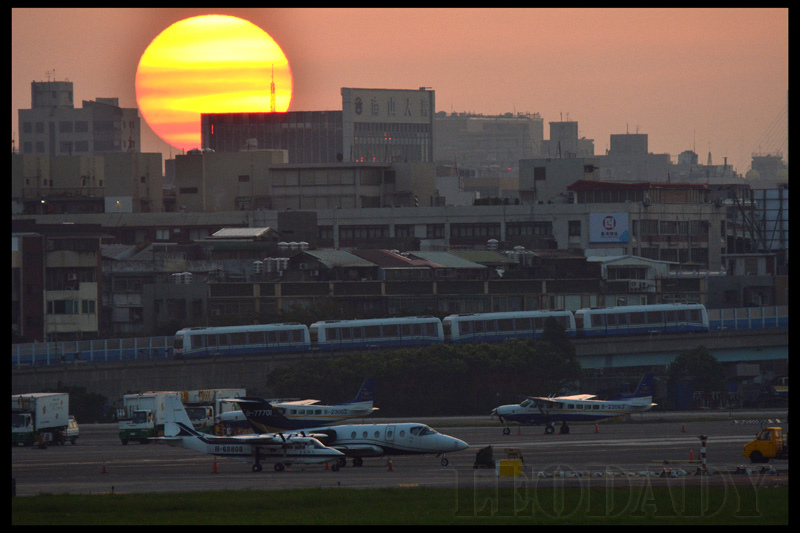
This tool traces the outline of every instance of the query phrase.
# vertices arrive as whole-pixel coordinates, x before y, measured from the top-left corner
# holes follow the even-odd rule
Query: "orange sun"
[[[292,95],[292,76],[288,60],[279,46],[266,32],[250,22],[233,16],[217,15],[206,15],[186,19],[169,26],[152,41],[140,59],[135,80],[136,97],[139,109],[146,122],[159,137],[173,147],[186,150],[201,147],[200,114],[205,113],[264,112],[274,110],[282,113],[288,110]],[[271,89],[274,78],[275,96],[273,104]]]

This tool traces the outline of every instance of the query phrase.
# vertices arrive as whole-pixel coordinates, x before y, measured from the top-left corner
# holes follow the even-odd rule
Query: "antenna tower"
[[[274,65],[272,65],[272,75],[270,87],[270,112],[276,112],[276,96],[274,78]]]

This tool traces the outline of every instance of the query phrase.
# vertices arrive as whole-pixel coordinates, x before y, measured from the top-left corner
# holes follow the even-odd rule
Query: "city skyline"
[[[283,49],[291,65],[295,84],[290,111],[341,110],[341,87],[412,89],[427,86],[436,92],[437,111],[498,115],[506,113],[539,113],[544,121],[544,138],[549,138],[549,121],[577,120],[580,136],[594,140],[596,155],[607,151],[611,134],[648,133],[648,151],[676,156],[686,150],[694,150],[704,164],[710,151],[715,165],[724,159],[743,175],[749,167],[751,154],[782,151],[788,161],[788,9],[215,9],[12,9],[12,137],[19,140],[18,110],[30,108],[30,81],[73,81],[75,108],[83,101],[118,96],[121,107],[137,107],[134,80],[139,59],[152,40],[172,23],[194,16],[215,13],[240,17],[264,29]],[[160,140],[142,119],[142,152],[162,152],[165,158],[181,153]]]

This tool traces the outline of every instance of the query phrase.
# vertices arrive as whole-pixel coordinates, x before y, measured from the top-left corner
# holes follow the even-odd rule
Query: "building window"
[[[575,236],[580,237],[581,233],[581,220],[572,220],[568,222],[568,236]]]
[[[427,224],[426,229],[426,238],[430,239],[434,238],[438,239],[440,238],[444,238],[445,234],[445,228],[444,224]]]

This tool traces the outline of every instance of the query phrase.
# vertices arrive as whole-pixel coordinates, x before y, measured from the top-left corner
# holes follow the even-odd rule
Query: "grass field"
[[[12,525],[233,525],[332,524],[355,525],[371,524],[514,525],[532,524],[653,525],[747,525],[788,524],[788,488],[681,486],[676,487],[652,486],[646,484],[640,488],[601,489],[585,488],[525,488],[490,490],[407,488],[365,490],[343,489],[310,489],[279,491],[236,491],[114,495],[44,495],[12,498]]]

